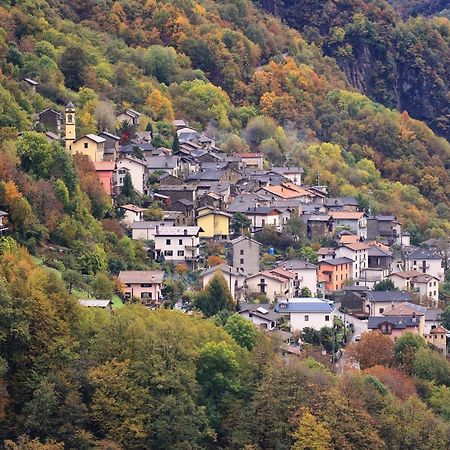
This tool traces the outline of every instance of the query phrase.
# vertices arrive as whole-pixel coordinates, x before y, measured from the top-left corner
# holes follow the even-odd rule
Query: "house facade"
[[[120,191],[124,184],[124,179],[127,172],[129,172],[132,180],[133,187],[138,194],[144,195],[147,191],[147,170],[145,161],[135,158],[131,156],[126,155],[118,158],[117,163],[117,189]]]
[[[319,330],[324,327],[332,327],[334,322],[334,305],[327,300],[315,298],[293,298],[278,302],[275,308],[275,312],[277,312],[288,318],[290,325],[290,332],[296,332],[301,331],[305,328],[312,328],[316,330]]]
[[[261,294],[266,296],[270,303],[274,303],[278,298],[288,298],[293,296],[294,290],[294,285],[295,273],[287,271],[281,268],[277,268],[275,269],[259,272],[247,278],[245,283],[248,294]]]
[[[288,259],[290,260],[281,261],[277,262],[277,266],[289,271],[295,273],[296,277],[294,281],[294,296],[300,297],[302,288],[308,288],[314,298],[317,293],[317,267],[309,262],[297,259]]]
[[[189,226],[185,227],[170,227],[165,226],[157,228],[155,236],[155,250],[157,257],[174,263],[185,263],[190,267],[197,268],[198,262],[200,255],[200,241],[199,234],[202,229],[198,227]]]
[[[232,266],[244,274],[252,275],[259,272],[259,262],[260,258],[261,244],[255,240],[247,236],[241,236],[231,241],[232,261]]]
[[[351,259],[344,257],[325,260],[318,261],[318,270],[325,277],[324,286],[325,292],[335,292],[344,288],[350,281],[353,273],[352,268],[353,262]]]
[[[212,238],[229,239],[229,229],[231,214],[206,206],[198,209],[196,221],[198,227],[201,227],[203,231],[200,233],[200,237],[205,238]]]
[[[158,306],[161,302],[162,298],[161,291],[162,293],[164,272],[159,270],[154,270],[150,271],[120,271],[118,278],[123,285],[124,299],[139,298],[143,304]]]

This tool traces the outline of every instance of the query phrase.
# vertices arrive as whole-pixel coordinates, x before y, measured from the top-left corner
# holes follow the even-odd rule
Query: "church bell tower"
[[[73,103],[71,101],[66,105],[65,114],[65,143],[66,149],[71,150],[72,143],[76,140],[75,117],[75,108]]]

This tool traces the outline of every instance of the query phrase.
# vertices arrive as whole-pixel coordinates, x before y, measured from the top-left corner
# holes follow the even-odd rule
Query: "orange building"
[[[353,262],[351,259],[344,257],[332,259],[319,261],[318,266],[319,273],[324,281],[325,292],[333,292],[344,289],[343,288],[351,278],[352,274],[352,266]]]
[[[106,193],[111,197],[114,195],[114,174],[116,169],[116,165],[114,161],[97,161],[99,162],[94,162],[96,173]]]

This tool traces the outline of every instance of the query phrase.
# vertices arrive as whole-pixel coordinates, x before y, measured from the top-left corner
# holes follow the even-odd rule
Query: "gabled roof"
[[[63,115],[59,112],[51,108],[47,108],[37,114],[39,116],[40,116],[44,113],[48,111],[59,117],[61,120],[63,117]]]
[[[246,276],[246,274],[233,267],[228,265],[228,264],[223,263],[218,265],[210,267],[201,272],[200,277],[203,277],[209,274],[214,273],[217,271],[219,271],[225,274],[243,278],[247,277]]]
[[[303,167],[272,167],[271,171],[277,174],[283,175],[304,173],[304,171]]]
[[[411,315],[418,316],[424,316],[426,311],[426,307],[414,304],[410,302],[402,302],[398,304],[398,303],[383,314],[385,316],[407,316]]]
[[[440,325],[436,327],[431,329],[430,334],[448,334],[449,332],[449,330]]]
[[[350,211],[330,211],[330,215],[333,219],[338,220],[357,220],[362,218],[365,214],[364,212]]]
[[[39,82],[36,81],[30,78],[26,78],[23,80],[29,83],[30,84],[35,86],[40,84],[39,83]]]
[[[112,139],[117,141],[121,139],[120,137],[114,134],[107,131],[104,131],[100,133],[100,135],[104,135]]]
[[[369,301],[374,302],[411,302],[411,296],[408,292],[404,291],[367,291],[367,297]]]
[[[212,209],[211,207],[205,206],[204,207],[198,208],[197,211],[197,219],[208,216],[209,215],[218,215],[230,218],[233,216],[230,214],[217,209]],[[198,214],[199,211],[204,212],[203,214]]]
[[[114,171],[116,166],[116,163],[113,161],[96,161],[95,163],[94,161],[95,170],[98,171]]]
[[[365,243],[359,242],[354,242],[356,243],[351,243],[343,244],[342,247],[345,247],[351,249],[352,251],[356,251],[367,250],[371,247]]]
[[[79,301],[78,301],[81,306],[90,307],[106,308],[113,303],[112,302],[112,301],[108,299],[79,299]]]
[[[317,250],[317,255],[334,255],[336,251],[336,249],[331,247],[322,247]]]
[[[257,153],[246,152],[242,153],[234,153],[234,156],[237,156],[244,159],[247,158],[263,158],[263,154],[261,153]]]
[[[368,256],[379,257],[390,257],[393,255],[392,254],[388,252],[377,246],[369,246],[368,252]]]
[[[146,157],[145,159],[148,169],[165,169],[169,168],[172,169],[176,168],[179,162],[179,156],[172,156],[166,155],[168,156],[154,156]]]
[[[306,261],[294,258],[295,259],[290,259],[282,261],[279,261],[275,264],[279,267],[282,267],[289,270],[293,270],[311,269],[315,270],[316,266],[313,264]]]
[[[404,329],[419,326],[419,321],[416,317],[410,316],[385,316],[379,317],[369,316],[367,325],[368,329],[377,329],[383,324],[387,324],[391,325],[393,329]]]
[[[94,134],[89,134],[82,136],[74,141],[77,142],[84,138],[86,138],[93,141],[98,144],[106,142],[107,141],[103,138]]]
[[[231,239],[231,244],[234,245],[235,245],[243,241],[247,241],[251,242],[260,246],[262,246],[262,244],[248,236],[244,236],[242,235],[240,236],[232,240]]]
[[[388,275],[388,277],[395,276],[405,279],[411,279],[419,275],[422,275],[422,273],[416,270],[408,270],[410,271],[405,271],[395,272]]]
[[[126,284],[145,283],[153,283],[162,284],[164,276],[164,271],[158,270],[152,270],[150,271],[121,271],[118,277],[119,281]]]
[[[132,211],[137,213],[138,212],[143,212],[147,210],[144,208],[142,208],[136,205],[130,204],[125,204],[127,205],[123,205],[119,207],[126,210]]]
[[[354,261],[346,257],[339,257],[341,258],[337,258],[325,260],[320,260],[318,263],[319,267],[321,265],[330,265],[334,266],[342,264],[352,264]]]
[[[201,227],[196,226],[174,227],[169,227],[165,226],[163,227],[158,227],[156,232],[156,236],[197,236],[201,230],[203,231]]]
[[[443,259],[440,256],[433,252],[429,250],[421,248],[419,248],[407,255],[406,255],[405,259],[409,260],[424,259],[439,260]]]
[[[293,298],[285,301],[278,302],[274,309],[275,311],[283,314],[288,313],[331,313],[335,308],[333,304],[326,300],[315,298]]]
[[[173,226],[175,222],[171,221],[134,221],[131,226],[132,229],[145,229],[147,230],[156,229],[156,227],[169,226]]]

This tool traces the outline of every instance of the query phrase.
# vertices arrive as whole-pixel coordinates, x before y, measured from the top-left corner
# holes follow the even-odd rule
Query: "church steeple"
[[[65,145],[68,150],[71,150],[71,145],[76,139],[75,116],[75,108],[73,103],[71,101],[66,105],[65,114]]]

